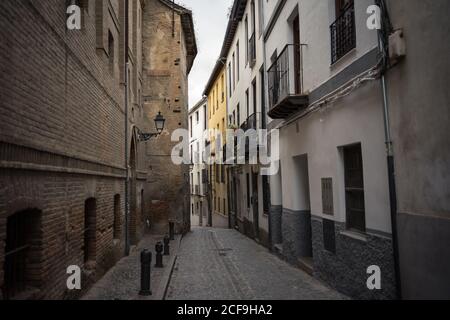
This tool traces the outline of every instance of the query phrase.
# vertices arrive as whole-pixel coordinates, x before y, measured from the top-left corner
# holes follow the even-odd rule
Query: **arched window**
[[[42,253],[41,213],[39,210],[38,210],[25,210],[8,217],[7,222],[5,255],[4,272],[4,281],[3,292],[5,300],[21,298],[27,299],[32,291],[38,289],[41,285]]]
[[[96,258],[96,198],[91,198],[85,201],[85,212],[84,227],[85,225],[84,234],[84,245],[83,249],[84,253],[84,260],[85,264],[89,262],[95,262]]]

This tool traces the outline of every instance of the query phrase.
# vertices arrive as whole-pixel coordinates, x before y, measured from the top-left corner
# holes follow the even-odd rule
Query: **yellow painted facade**
[[[226,76],[225,67],[223,67],[207,94],[208,98],[208,119],[209,129],[221,130],[223,139],[225,139],[226,130],[228,126],[227,119],[227,99]],[[228,213],[227,180],[225,166],[223,165],[212,165],[210,168],[210,176],[212,187],[212,195],[211,199],[212,203],[212,210],[218,217],[227,218],[222,220],[222,224],[228,220]],[[216,146],[215,137],[211,137],[211,147]],[[220,155],[217,151],[215,155]]]

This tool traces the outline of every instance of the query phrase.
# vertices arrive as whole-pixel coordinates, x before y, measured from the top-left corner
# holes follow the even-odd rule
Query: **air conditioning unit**
[[[404,36],[403,31],[404,30],[400,29],[395,31],[389,36],[389,56],[391,64],[393,65],[397,63],[403,58],[406,56],[406,44]]]

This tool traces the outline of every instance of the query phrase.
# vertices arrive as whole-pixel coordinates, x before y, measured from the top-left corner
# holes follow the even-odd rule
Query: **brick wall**
[[[84,269],[84,290],[118,260],[124,253],[124,227],[120,241],[113,240],[114,206],[114,195],[121,195],[121,222],[124,223],[125,135],[124,86],[120,79],[124,60],[120,29],[123,25],[123,8],[118,1],[88,1],[89,5],[83,12],[83,29],[79,31],[66,31],[66,13],[65,0],[5,0],[0,2],[0,123],[0,289],[4,286],[5,245],[7,234],[7,217],[24,210],[35,209],[40,212],[41,238],[38,275],[41,285],[31,298],[59,299],[76,297],[83,292],[68,292],[66,288],[66,270],[69,265],[78,265]],[[84,264],[84,221],[85,201],[90,198],[96,198],[95,261],[89,269]],[[140,218],[140,192],[144,187],[142,176],[146,176],[142,153],[144,146],[139,145],[136,152],[137,164],[135,206]],[[108,35],[108,30],[114,36],[114,68],[110,67],[107,41],[99,41],[99,34]],[[143,219],[135,219],[136,237],[141,237],[144,229]],[[98,23],[99,3],[106,9],[112,4],[113,10],[103,10],[102,24]],[[130,118],[130,126],[139,121],[142,110]],[[137,69],[132,75],[137,78],[139,74]]]
[[[180,15],[175,13],[175,36],[172,38],[172,9],[157,1],[149,1],[146,5],[143,18],[143,51],[144,55],[143,68],[144,83],[143,88],[146,130],[155,131],[153,119],[160,110],[166,119],[165,130],[161,136],[147,143],[146,154],[149,171],[146,194],[151,201],[150,208],[152,216],[152,222],[157,232],[164,233],[168,231],[168,220],[177,220],[177,232],[186,229],[189,218],[189,186],[188,167],[175,165],[171,162],[171,153],[173,148],[177,143],[171,142],[171,136],[174,130],[181,128],[188,129],[188,98],[186,53]]]

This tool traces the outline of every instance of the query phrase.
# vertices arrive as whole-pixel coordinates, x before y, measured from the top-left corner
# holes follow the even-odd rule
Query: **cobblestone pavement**
[[[327,287],[304,272],[291,266],[272,254],[268,250],[234,230],[202,228],[194,228],[192,232],[183,238],[167,295],[167,300],[238,300],[242,299],[279,300],[309,300],[346,299],[346,297]]]
[[[147,300],[162,299],[173,263],[174,257],[177,253],[178,249],[178,244],[181,236],[177,236],[175,241],[171,241],[171,256],[164,256],[163,259],[164,268],[160,269],[154,267],[155,259],[155,244],[163,239],[163,236],[153,235],[146,235],[129,256],[122,259],[97,282],[81,300]],[[140,268],[140,253],[144,248],[152,251],[153,255],[151,277],[151,284],[153,295],[149,297],[145,297],[139,296],[141,271]]]

